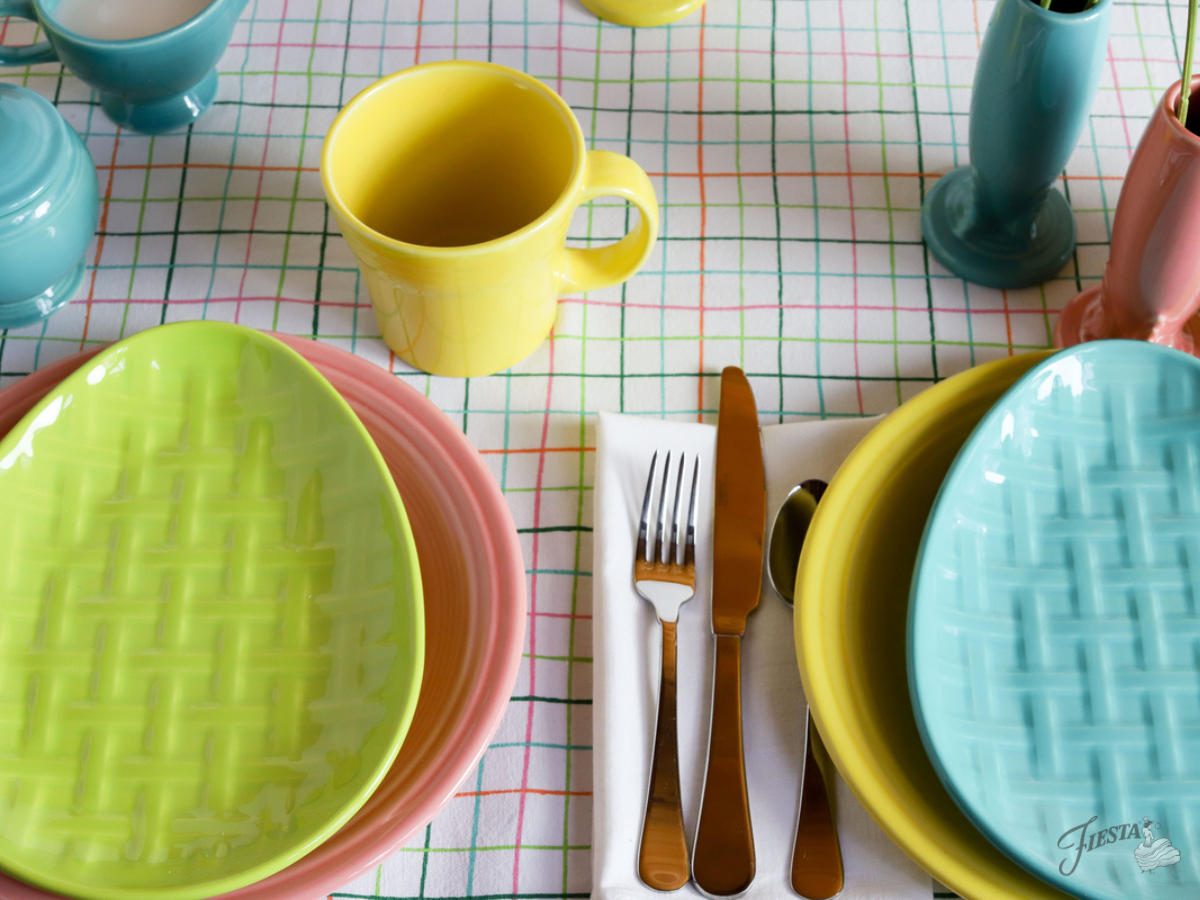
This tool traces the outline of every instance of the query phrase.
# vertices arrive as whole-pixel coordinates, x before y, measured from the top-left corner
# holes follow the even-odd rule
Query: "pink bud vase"
[[[1200,356],[1200,319],[1194,317],[1200,305],[1200,180],[1200,137],[1183,127],[1175,113],[1181,92],[1179,81],[1169,89],[1153,113],[1129,167],[1115,212],[1110,253],[1102,283],[1077,294],[1063,309],[1055,328],[1055,346],[1064,347],[1095,339],[1120,338],[1147,340]],[[1200,76],[1192,81],[1193,105],[1199,101]]]

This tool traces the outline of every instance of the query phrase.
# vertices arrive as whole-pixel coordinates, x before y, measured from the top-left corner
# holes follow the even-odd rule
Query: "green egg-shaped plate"
[[[310,851],[350,818],[375,788],[397,753],[415,711],[423,666],[423,612],[417,555],[400,498],[378,451],[353,412],[315,369],[285,345],[252,329],[198,321],[155,328],[109,348],[59,385],[0,442],[0,868],[28,883],[67,895],[98,900],[191,900],[227,892],[268,876]]]

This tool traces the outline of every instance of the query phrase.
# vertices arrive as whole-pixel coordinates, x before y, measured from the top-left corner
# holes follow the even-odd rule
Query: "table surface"
[[[1159,94],[1178,78],[1187,0],[1115,0],[1107,65],[1089,122],[1059,186],[1075,208],[1080,244],[1060,276],[1036,289],[1003,292],[966,284],[941,268],[922,245],[918,209],[934,178],[966,160],[967,120],[975,58],[993,3],[982,0],[711,0],[702,11],[673,26],[638,31],[599,22],[573,0],[250,0],[223,60],[218,101],[189,131],[152,138],[115,130],[84,85],[54,64],[7,70],[0,77],[48,96],[85,139],[97,166],[103,203],[89,271],[77,300],[42,324],[0,336],[0,387],[70,353],[166,322],[208,317],[310,336],[365,356],[431,397],[479,448],[503,489],[518,526],[528,571],[530,617],[525,655],[509,710],[486,755],[445,810],[404,848],[334,897],[586,897],[590,891],[592,693],[590,565],[595,416],[599,409],[688,420],[714,420],[721,367],[736,364],[749,372],[764,423],[885,412],[945,376],[992,358],[1049,345],[1055,315],[1067,299],[1102,275],[1114,208],[1128,161]],[[376,78],[414,63],[453,58],[487,59],[527,71],[557,89],[574,108],[592,147],[629,154],[650,173],[662,207],[661,237],[643,271],[626,285],[562,299],[553,337],[522,364],[496,376],[463,380],[429,377],[395,360],[382,342],[353,259],[324,204],[317,162],[324,133],[340,106]],[[576,214],[571,234],[578,245],[607,243],[626,231],[630,213],[622,206],[599,203]],[[13,46],[35,39],[35,25],[0,18],[0,42]]]

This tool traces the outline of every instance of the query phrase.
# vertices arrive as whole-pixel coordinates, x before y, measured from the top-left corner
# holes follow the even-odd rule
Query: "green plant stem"
[[[1049,10],[1052,2],[1052,0],[1041,0],[1041,5],[1043,9]]]
[[[1187,34],[1182,74],[1180,100],[1178,114],[1180,123],[1187,128],[1188,108],[1191,90],[1191,78],[1196,30],[1198,0],[1190,0],[1187,25]]]

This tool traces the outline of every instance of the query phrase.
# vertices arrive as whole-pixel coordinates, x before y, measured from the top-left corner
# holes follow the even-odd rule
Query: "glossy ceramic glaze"
[[[469,376],[494,373],[521,361],[547,337],[554,323],[558,295],[609,286],[631,277],[647,257],[657,235],[658,211],[653,188],[643,170],[625,156],[587,149],[578,122],[559,96],[530,76],[488,62],[443,62],[417,66],[381,80],[357,95],[338,115],[326,136],[321,162],[323,184],[330,207],[361,268],[383,337],[403,361],[436,375]],[[565,248],[566,232],[576,207],[603,194],[625,198],[641,211],[637,226],[617,244],[591,249]]]
[[[704,5],[705,0],[581,0],[583,6],[599,17],[622,25],[640,27],[658,26],[676,21],[694,12]]]
[[[372,796],[346,825],[304,857],[272,876],[223,896],[240,900],[316,900],[343,886],[401,846],[452,797],[462,779],[474,768],[506,709],[520,661],[525,627],[525,581],[520,546],[507,504],[481,457],[448,418],[428,399],[376,365],[341,350],[308,339],[274,335],[309,360],[341,394],[373,437],[404,499],[420,560],[425,601],[425,669],[415,717],[396,760]],[[57,382],[99,352],[91,349],[45,367],[0,392],[0,437]],[[1,900],[46,900],[55,896],[0,873]]]
[[[1146,340],[1200,355],[1200,324],[1195,317],[1200,300],[1200,137],[1181,126],[1174,111],[1179,103],[1180,82],[1167,91],[1149,121],[1127,171],[1114,218],[1110,255],[1102,282],[1076,296],[1065,307],[1056,325],[1055,339],[1058,346],[1071,346],[1082,341],[1110,338]],[[1200,89],[1200,77],[1191,81],[1193,91]]]
[[[213,104],[217,90],[216,65],[229,42],[235,24],[248,0],[215,0],[198,15],[178,27],[147,37],[116,41],[86,37],[62,27],[53,19],[57,0],[0,0],[0,16],[16,16],[40,22],[48,41],[24,47],[0,47],[0,66],[18,66],[60,60],[71,72],[96,90],[104,113],[116,124],[139,132],[156,134],[188,126]]]
[[[1200,360],[1141,341],[1103,341],[1065,350],[1028,372],[985,416],[956,459],[934,504],[920,549],[910,608],[910,683],[919,727],[935,767],[960,807],[996,845],[1048,883],[1090,900],[1182,900],[1200,896],[1200,856],[1193,852],[1195,770],[1200,766],[1200,686],[1195,665],[1200,643],[1200,453]]]
[[[19,328],[39,321],[71,300],[83,277],[85,252],[96,228],[99,205],[95,167],[81,139],[65,122],[52,104],[36,93],[16,85],[0,84],[0,209],[0,328]]]
[[[943,265],[967,281],[1011,289],[1044,282],[1062,269],[1075,248],[1075,220],[1064,197],[1051,187],[1068,161],[1091,108],[1105,58],[1112,0],[1102,0],[1086,12],[1070,13],[1046,10],[1032,0],[1001,0],[996,5],[980,50],[972,94],[969,137],[971,163],[941,178],[927,196],[922,211],[922,229],[929,248]]]
[[[797,583],[796,638],[801,674],[812,714],[830,754],[849,786],[890,838],[939,881],[969,900],[1064,900],[1065,895],[1029,873],[998,850],[970,822],[947,792],[928,758],[915,723],[908,689],[906,639],[909,586],[924,522],[954,457],[984,414],[1022,374],[1049,354],[1041,353],[1002,359],[951,377],[906,402],[868,434],[842,465],[819,505],[804,546]]]
[[[0,583],[0,709],[0,753],[4,758],[0,866],[25,881],[74,896],[113,899],[206,897],[262,879],[303,855],[345,823],[367,799],[390,767],[415,711],[423,666],[422,600],[417,555],[400,498],[378,451],[350,409],[310,365],[280,342],[240,326],[200,322],[154,328],[110,348],[56,386],[0,443]]]

